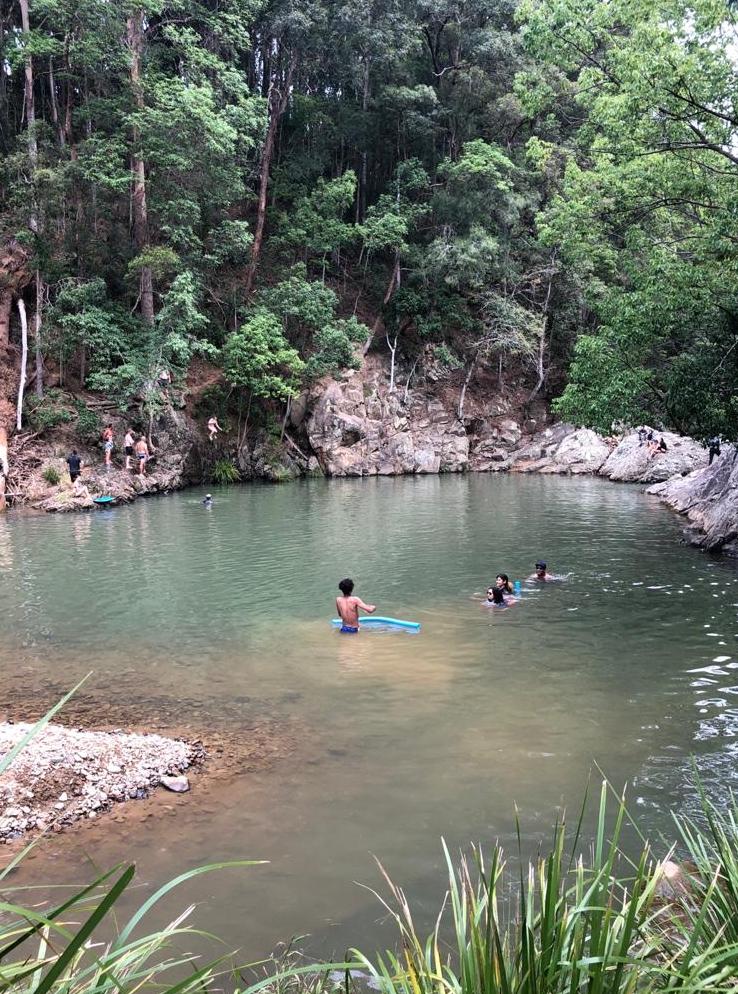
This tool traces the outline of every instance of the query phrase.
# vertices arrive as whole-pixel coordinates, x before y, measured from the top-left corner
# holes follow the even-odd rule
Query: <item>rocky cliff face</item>
[[[480,389],[470,393],[465,419],[457,417],[457,393],[431,381],[406,396],[403,389],[389,393],[382,363],[369,357],[361,370],[345,374],[340,380],[329,379],[316,386],[296,409],[292,425],[301,431],[322,472],[331,476],[395,475],[498,470],[504,468],[511,449],[521,441],[522,430],[514,397]]]
[[[710,551],[719,551],[738,558],[738,448],[728,444],[710,466],[704,466],[682,477],[676,477],[650,487],[648,493],[656,495],[669,506],[686,516],[690,524],[685,534],[690,543]]]

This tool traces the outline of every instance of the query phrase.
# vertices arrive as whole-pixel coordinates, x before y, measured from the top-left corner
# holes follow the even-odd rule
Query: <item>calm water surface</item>
[[[167,910],[198,900],[205,925],[256,957],[292,935],[310,933],[312,949],[325,954],[385,940],[378,903],[360,884],[379,885],[374,853],[430,916],[442,894],[440,837],[454,847],[499,838],[512,844],[516,803],[527,847],[535,848],[561,804],[577,807],[594,762],[628,791],[650,834],[669,833],[670,812],[693,804],[692,755],[710,789],[719,794],[738,781],[738,582],[733,568],[680,545],[680,521],[638,490],[597,480],[471,476],[308,482],[281,487],[245,487],[215,492],[215,507],[204,510],[195,491],[84,516],[0,518],[0,572],[3,594],[0,666],[5,686],[52,679],[67,687],[90,668],[95,686],[135,707],[139,700],[177,702],[184,722],[217,723],[236,738],[259,711],[299,732],[290,758],[212,790],[162,800],[158,816],[121,825],[112,821],[46,841],[28,869],[44,881],[82,879],[99,867],[136,855],[143,892],[182,870],[213,860],[261,857],[271,865],[209,876],[190,883]],[[422,621],[421,634],[366,632],[343,638],[330,628],[336,581],[346,574],[357,579],[357,592],[385,613]],[[523,578],[541,555],[567,582],[527,591],[521,604],[494,613],[471,599],[501,571]]]

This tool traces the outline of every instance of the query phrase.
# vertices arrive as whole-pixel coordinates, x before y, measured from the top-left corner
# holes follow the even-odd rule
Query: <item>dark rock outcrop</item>
[[[738,451],[733,445],[724,446],[721,455],[711,464],[681,477],[676,477],[650,487],[648,493],[656,495],[670,507],[686,516],[689,522],[685,535],[690,543],[710,551],[721,551],[732,556],[738,556]]]

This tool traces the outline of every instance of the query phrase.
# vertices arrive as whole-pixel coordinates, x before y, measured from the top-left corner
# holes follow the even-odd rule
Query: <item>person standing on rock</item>
[[[149,456],[149,451],[145,436],[141,435],[135,445],[135,453],[138,460],[139,470],[139,475],[144,476],[146,471],[145,467]]]
[[[102,437],[104,449],[104,456],[106,469],[109,471],[111,464],[112,453],[114,446],[114,434],[112,424],[108,424],[105,428],[102,434]]]
[[[715,456],[720,456],[721,452],[721,441],[719,436],[715,435],[708,440],[709,454],[709,461],[708,465],[711,465]]]
[[[82,461],[75,448],[66,459],[69,469],[70,479],[73,485],[81,473]]]
[[[132,460],[134,453],[135,439],[132,430],[128,427],[124,440],[125,463],[125,467],[128,471],[132,469]]]

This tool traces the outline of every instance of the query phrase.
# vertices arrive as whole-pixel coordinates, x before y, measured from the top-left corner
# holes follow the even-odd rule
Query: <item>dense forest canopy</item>
[[[106,391],[122,403],[146,390],[163,364],[180,376],[198,353],[222,367],[225,385],[250,401],[282,403],[325,373],[358,364],[368,349],[383,351],[406,367],[429,355],[467,384],[481,365],[529,369],[530,394],[553,398],[560,416],[608,432],[614,420],[656,422],[699,436],[738,432],[738,296],[738,45],[734,12],[721,0],[522,0],[220,0],[5,0],[0,9],[0,346],[17,339],[16,303],[27,309],[37,403],[52,363],[66,385]]]

